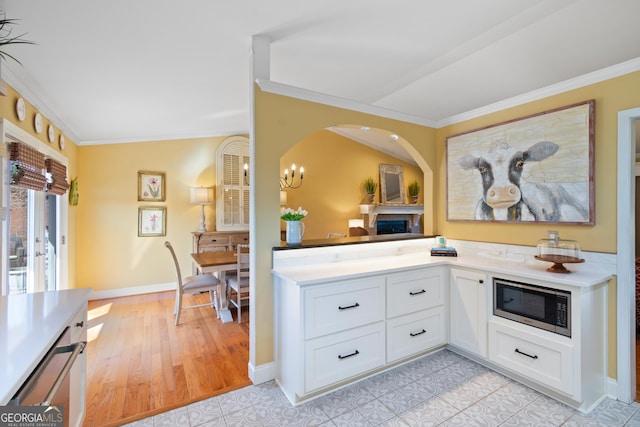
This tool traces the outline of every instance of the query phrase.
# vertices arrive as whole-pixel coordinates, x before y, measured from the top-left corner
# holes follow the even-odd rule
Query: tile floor
[[[350,426],[549,426],[640,426],[640,403],[628,405],[608,398],[587,416],[446,349],[295,407],[291,405],[274,381],[258,385],[254,385],[128,424],[129,427],[189,426],[193,427],[230,426]]]

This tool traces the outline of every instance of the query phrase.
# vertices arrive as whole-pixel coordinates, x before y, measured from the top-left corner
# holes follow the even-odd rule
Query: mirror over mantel
[[[401,204],[405,204],[404,173],[403,167],[398,165],[380,164],[380,176],[381,198],[381,203],[385,205]]]

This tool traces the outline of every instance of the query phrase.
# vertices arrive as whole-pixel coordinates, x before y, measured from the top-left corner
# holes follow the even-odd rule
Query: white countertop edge
[[[553,273],[546,271],[551,263],[533,260],[517,261],[480,256],[433,257],[426,253],[412,253],[383,257],[375,257],[364,260],[339,261],[331,263],[309,264],[298,267],[291,267],[272,269],[273,274],[277,277],[292,282],[299,286],[311,285],[323,282],[352,279],[373,274],[383,274],[404,271],[408,269],[432,266],[446,266],[481,270],[493,275],[510,275],[525,279],[537,280],[575,287],[591,287],[609,280],[614,275],[605,269],[591,263],[564,265],[573,273],[567,274]]]
[[[42,359],[64,330],[67,325],[71,322],[83,305],[87,303],[92,290],[87,288],[65,290],[24,294],[0,297],[0,315],[4,318],[0,331],[0,342],[4,348],[0,349],[0,405],[6,405]],[[17,315],[24,315],[24,319],[13,319]]]

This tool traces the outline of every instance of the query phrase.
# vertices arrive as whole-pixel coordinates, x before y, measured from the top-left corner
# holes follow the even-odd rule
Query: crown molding
[[[321,93],[268,80],[260,79],[256,79],[256,83],[262,91],[274,94],[281,95],[303,100],[364,113],[401,121],[430,127],[434,127],[437,122],[421,117],[407,114],[369,104],[362,103]]]
[[[530,102],[538,100],[600,82],[614,78],[640,70],[640,57],[631,60],[573,78],[565,81],[510,98],[440,120],[436,124],[435,128],[440,128],[517,106]]]
[[[76,133],[57,115],[52,107],[56,104],[52,100],[42,97],[45,91],[40,88],[36,82],[32,80],[22,68],[21,64],[5,61],[3,58],[0,62],[0,79],[4,81],[14,89],[66,136],[77,145],[78,137]],[[19,70],[15,69],[19,66]]]

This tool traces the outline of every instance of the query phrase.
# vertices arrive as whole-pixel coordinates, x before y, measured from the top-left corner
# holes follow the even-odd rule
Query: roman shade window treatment
[[[38,191],[44,191],[58,195],[62,195],[68,190],[69,186],[66,175],[66,166],[53,159],[47,158],[45,160],[45,155],[34,148],[26,144],[18,142],[12,142],[10,146],[11,176],[11,185],[22,187]]]

